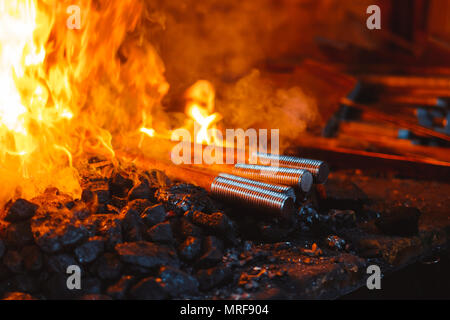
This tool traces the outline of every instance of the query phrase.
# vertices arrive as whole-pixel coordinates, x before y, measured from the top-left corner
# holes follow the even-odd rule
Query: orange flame
[[[46,186],[52,184],[67,191],[75,192],[79,191],[76,174],[71,168],[72,162],[72,155],[66,142],[63,138],[65,128],[74,115],[70,109],[54,100],[53,92],[45,75],[44,63],[47,53],[44,46],[47,37],[51,30],[52,18],[38,9],[37,0],[17,0],[4,2],[0,7],[0,160],[1,164],[0,171],[1,178],[4,186],[0,195],[0,200],[4,200],[17,192],[30,196],[34,194],[37,186]]]
[[[215,106],[215,91],[213,85],[209,82],[205,80],[199,80],[186,91],[187,105],[187,115],[194,120],[195,124],[194,124],[198,129],[196,130],[195,142],[201,144],[218,144],[222,142],[217,137],[217,129],[215,124],[222,119],[219,113],[213,113]]]
[[[81,15],[81,28],[73,30],[67,27],[67,8],[73,5],[72,0],[0,0],[0,180],[3,185],[0,195],[0,202],[19,196],[30,198],[49,186],[53,186],[76,197],[81,193],[77,168],[78,162],[90,155],[98,155],[111,159],[115,156],[114,146],[123,144],[127,135],[141,133],[151,137],[164,136],[167,132],[160,133],[151,127],[153,117],[160,108],[162,99],[170,87],[164,77],[164,65],[149,40],[151,20],[146,8],[146,0],[125,0],[117,1],[77,0]],[[214,112],[215,88],[207,81],[198,81],[186,93],[187,102],[186,113],[190,120],[189,129],[196,127],[195,143],[221,144],[215,132],[217,122],[221,120],[220,114]]]
[[[82,13],[80,30],[72,30],[66,27],[67,8],[73,4],[68,0],[9,0],[0,2],[0,178],[4,186],[0,194],[0,201],[4,201],[13,196],[31,197],[50,185],[76,196],[81,193],[77,171],[72,167],[75,161],[89,154],[103,155],[110,158],[114,157],[113,141],[120,139],[123,133],[138,130],[144,114],[152,114],[152,109],[159,106],[161,99],[169,89],[163,75],[165,67],[150,43],[142,37],[145,27],[144,0],[103,1],[83,0],[77,1]],[[139,28],[143,29],[141,36],[132,33]]]

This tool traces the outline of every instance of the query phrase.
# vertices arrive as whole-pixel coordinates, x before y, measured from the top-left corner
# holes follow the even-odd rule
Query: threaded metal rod
[[[264,163],[262,164],[268,165],[267,161],[273,162],[273,165],[295,168],[307,170],[313,174],[315,182],[319,184],[322,184],[326,182],[329,174],[329,167],[327,163],[323,161],[317,160],[307,159],[290,156],[260,153],[255,153],[259,163]]]
[[[295,211],[294,200],[287,195],[249,185],[222,177],[216,177],[211,186],[211,191],[214,196],[222,200],[233,202],[259,209],[275,215],[281,218],[287,219],[293,216]]]
[[[313,182],[313,175],[307,170],[293,168],[264,166],[258,165],[240,164],[236,164],[232,171],[236,175],[242,176],[250,179],[269,182],[278,184],[287,185],[300,188],[304,192],[310,192]]]
[[[288,186],[281,185],[268,183],[244,178],[242,177],[229,174],[225,173],[220,173],[219,176],[227,179],[237,181],[245,184],[250,185],[271,191],[272,191],[284,194],[291,197],[295,202],[296,200],[295,190],[292,187]]]

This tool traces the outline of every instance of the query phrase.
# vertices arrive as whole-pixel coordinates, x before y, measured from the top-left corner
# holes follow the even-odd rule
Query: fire
[[[44,63],[47,53],[45,46],[45,38],[49,34],[53,19],[38,9],[37,0],[17,0],[15,1],[2,1],[0,8],[0,160],[1,164],[0,171],[1,178],[4,186],[0,195],[0,200],[5,200],[17,192],[27,196],[33,195],[40,186],[52,184],[65,190],[76,191],[78,184],[74,182],[77,174],[71,169],[72,156],[64,139],[60,138],[63,130],[73,116],[71,110],[53,101],[52,93],[45,75]]]
[[[193,131],[196,133],[195,142],[201,144],[221,144],[220,140],[217,136],[217,129],[215,124],[222,118],[219,113],[213,113],[215,106],[215,91],[213,86],[210,82],[203,80],[199,80],[186,91],[187,107],[187,115],[194,120],[194,127],[197,128]]]
[[[143,116],[159,106],[162,98],[168,90],[168,85],[163,75],[164,65],[148,40],[143,37],[145,30],[145,2],[141,0],[105,1],[81,0],[77,2],[82,11],[81,30],[72,30],[66,27],[67,8],[73,4],[70,0],[1,0],[0,5],[0,180],[3,186],[0,195],[0,203],[14,196],[32,197],[50,185],[77,197],[81,192],[76,163],[91,154],[98,155],[113,159],[115,154],[114,145],[119,143],[125,133],[138,130]]]
[[[31,198],[51,186],[77,197],[81,194],[77,166],[92,154],[114,160],[116,149],[127,143],[129,137],[137,133],[155,137],[169,136],[169,124],[162,115],[161,101],[168,91],[169,86],[164,77],[164,65],[148,37],[154,21],[149,19],[145,0],[125,0],[117,1],[79,0],[81,23],[80,29],[73,30],[67,27],[67,8],[74,4],[69,0],[0,0],[0,180],[3,186],[0,192],[0,202],[4,202],[13,197]],[[197,132],[195,142],[205,144],[221,144],[215,131],[217,122],[222,118],[215,111],[215,89],[209,81],[198,81],[186,93],[187,102],[186,111],[190,121],[189,128]],[[157,128],[152,128],[152,119],[158,117]]]

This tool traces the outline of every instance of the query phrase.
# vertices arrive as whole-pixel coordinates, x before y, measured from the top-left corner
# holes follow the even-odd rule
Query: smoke
[[[242,78],[235,84],[229,85],[224,88],[222,95],[217,104],[217,110],[224,115],[223,125],[228,128],[252,128],[279,129],[282,144],[287,142],[296,138],[310,126],[316,124],[320,119],[315,99],[305,94],[300,87],[282,88],[278,88],[272,81],[262,76],[260,71],[254,69],[250,74]]]

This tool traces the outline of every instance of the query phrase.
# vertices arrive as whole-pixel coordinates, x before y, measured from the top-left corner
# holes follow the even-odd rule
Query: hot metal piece
[[[296,187],[300,188],[304,192],[310,192],[313,182],[313,177],[311,172],[302,169],[281,167],[275,167],[256,165],[240,164],[236,164],[232,172],[237,175],[256,180],[263,181]]]
[[[276,215],[285,219],[292,217],[295,211],[294,200],[290,197],[284,194],[260,188],[236,181],[227,179],[219,176],[215,178],[215,179],[211,185],[211,191],[213,195],[223,200],[235,202],[247,205]]]
[[[236,181],[249,185],[276,192],[284,194],[291,197],[295,202],[296,200],[295,190],[291,187],[282,185],[266,183],[265,182],[257,181],[225,173],[220,173],[219,176],[227,179]]]
[[[276,163],[276,165],[307,170],[313,174],[316,183],[321,184],[326,183],[329,173],[329,167],[327,163],[323,161],[317,160],[305,159],[292,156],[275,155],[273,154],[257,153],[256,156],[258,161],[262,160],[266,162],[268,161]]]

